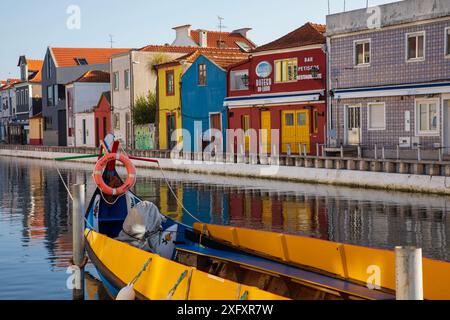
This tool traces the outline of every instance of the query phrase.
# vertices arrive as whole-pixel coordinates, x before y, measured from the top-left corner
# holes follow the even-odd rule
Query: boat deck
[[[277,275],[281,275],[303,282],[309,283],[318,286],[335,290],[339,292],[345,293],[362,298],[372,300],[395,300],[395,296],[391,294],[375,290],[371,290],[364,286],[355,284],[347,281],[316,273],[262,258],[228,251],[217,250],[200,246],[193,243],[184,245],[177,246],[178,250],[223,260],[244,266],[253,269],[257,269],[265,273],[269,273]]]

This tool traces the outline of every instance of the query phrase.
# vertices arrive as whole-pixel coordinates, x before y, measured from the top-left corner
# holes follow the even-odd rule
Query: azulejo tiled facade
[[[330,131],[331,141],[340,145],[359,145],[366,149],[373,149],[375,145],[391,149],[413,149],[417,147],[435,149],[450,147],[450,10],[450,5],[443,0],[443,5],[435,8],[422,8],[418,2],[406,1],[402,3],[390,4],[378,7],[381,15],[379,28],[369,28],[366,21],[371,15],[370,11],[360,10],[327,16],[327,31],[329,50],[330,79],[329,86],[332,97],[330,105]]]

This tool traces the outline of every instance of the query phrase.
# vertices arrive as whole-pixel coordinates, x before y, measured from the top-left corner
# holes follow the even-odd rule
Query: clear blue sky
[[[32,1],[9,1],[2,6],[2,14],[0,25],[0,79],[17,78],[19,73],[17,67],[18,57],[23,54],[32,59],[43,59],[47,47],[109,47],[109,34],[114,35],[114,47],[129,48],[138,48],[148,44],[159,44],[170,43],[174,38],[172,27],[184,24],[192,24],[194,28],[218,30],[218,15],[224,17],[225,32],[244,27],[253,27],[250,38],[258,44],[267,43],[293,30],[308,21],[320,23],[325,23],[328,0],[177,0],[166,0],[160,1],[146,0],[34,0]],[[65,12],[70,5],[77,5],[81,10],[81,30],[70,30],[65,26],[69,15]],[[367,0],[346,0],[347,10],[365,7]],[[343,11],[345,0],[330,0],[332,13]],[[369,0],[370,6],[396,1],[394,0]]]

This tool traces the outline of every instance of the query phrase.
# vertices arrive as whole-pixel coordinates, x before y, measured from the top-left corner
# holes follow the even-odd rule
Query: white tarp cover
[[[162,225],[167,219],[161,214],[156,206],[152,202],[144,201],[139,203],[133,208],[129,212],[123,225],[123,229],[116,240],[128,243],[133,246],[149,252],[156,253],[159,246],[162,229]]]

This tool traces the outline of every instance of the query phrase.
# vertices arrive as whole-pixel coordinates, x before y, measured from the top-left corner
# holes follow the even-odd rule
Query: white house
[[[66,85],[67,131],[67,138],[68,146],[91,146],[95,147],[95,127],[94,114],[93,110],[97,105],[101,96],[104,92],[109,91],[110,85],[110,77],[109,73],[102,71],[89,71],[73,82]]]

